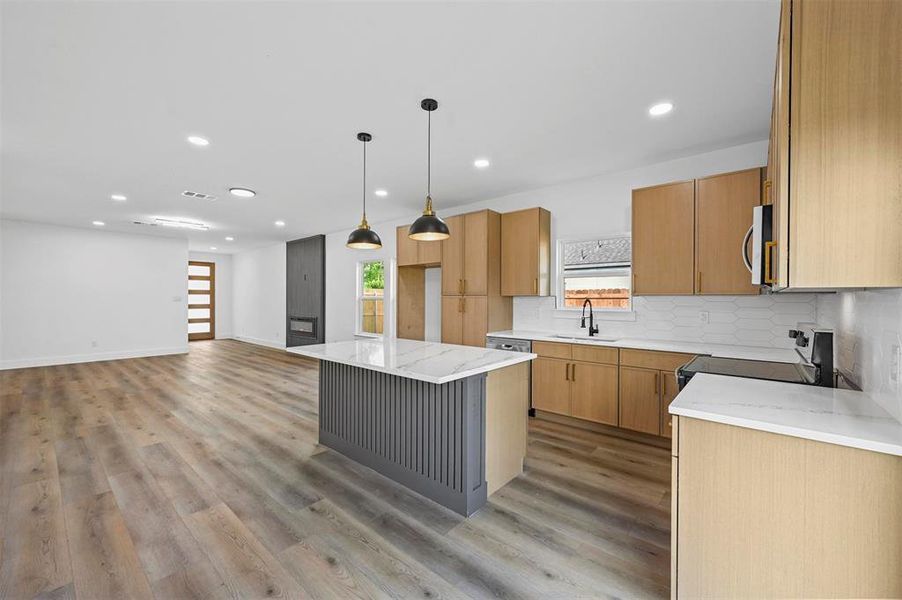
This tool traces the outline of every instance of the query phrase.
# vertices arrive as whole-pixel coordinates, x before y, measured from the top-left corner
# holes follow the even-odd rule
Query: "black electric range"
[[[790,330],[790,336],[796,340],[796,349],[802,361],[793,363],[715,357],[706,355],[697,356],[677,370],[678,385],[681,390],[696,373],[705,373],[829,387],[834,387],[833,364],[833,349],[832,332],[818,329]]]

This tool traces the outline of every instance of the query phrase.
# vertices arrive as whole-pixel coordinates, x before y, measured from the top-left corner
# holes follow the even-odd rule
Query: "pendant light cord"
[[[427,111],[427,116],[427,156],[427,197],[431,197],[431,111]]]
[[[363,195],[363,219],[366,220],[366,143],[364,140],[363,145]]]

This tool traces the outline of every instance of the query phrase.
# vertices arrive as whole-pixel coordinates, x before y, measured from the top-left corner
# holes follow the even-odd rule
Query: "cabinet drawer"
[[[532,345],[533,352],[538,355],[544,357],[567,359],[571,359],[571,345],[564,343],[534,341]]]
[[[572,359],[576,360],[614,365],[618,364],[619,353],[617,348],[574,344],[571,345]]]
[[[656,351],[627,349],[621,349],[620,356],[620,363],[623,365],[654,369],[671,372],[686,363],[695,356],[691,354],[677,353]]]

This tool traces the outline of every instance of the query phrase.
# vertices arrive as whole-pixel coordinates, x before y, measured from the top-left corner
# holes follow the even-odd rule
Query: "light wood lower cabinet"
[[[564,360],[552,358],[540,358],[534,360],[532,364],[532,399],[533,407],[540,410],[566,415],[570,415],[570,407],[569,362]]]
[[[660,371],[656,370],[632,367],[620,367],[620,403],[619,426],[624,428],[656,435],[660,435],[660,417],[661,413],[660,382],[661,376]]]
[[[491,330],[500,329],[510,324],[510,300],[500,297],[472,296],[442,296],[442,342],[447,343],[484,347],[487,333]]]
[[[671,372],[662,372],[661,415],[661,435],[665,437],[672,438],[673,422],[673,416],[669,414],[669,407],[678,393],[678,382],[675,374]]]
[[[618,422],[618,369],[615,365],[598,364],[587,362],[571,362],[570,371],[570,415],[582,419],[616,426]]]
[[[689,418],[680,416],[674,447],[680,456],[673,458],[672,501],[672,596],[679,598],[902,598],[902,457]]]

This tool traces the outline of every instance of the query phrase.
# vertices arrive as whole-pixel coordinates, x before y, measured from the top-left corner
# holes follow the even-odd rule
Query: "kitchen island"
[[[437,502],[467,517],[484,505],[487,496],[521,473],[526,446],[529,375],[528,362],[537,355],[465,346],[397,339],[345,341],[291,348],[287,352],[319,360],[319,442]]]

